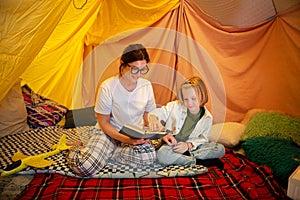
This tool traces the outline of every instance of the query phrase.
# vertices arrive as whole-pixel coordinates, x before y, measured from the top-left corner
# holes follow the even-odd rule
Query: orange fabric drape
[[[185,33],[190,35],[202,44],[209,53],[216,64],[221,74],[224,83],[226,94],[226,121],[239,121],[249,109],[256,108],[261,108],[269,110],[278,110],[296,116],[300,116],[300,82],[298,77],[300,73],[300,6],[297,7],[277,16],[271,20],[256,26],[247,28],[243,28],[225,27],[220,25],[200,14],[200,10],[195,10],[196,6],[187,2],[184,9],[185,11]]]
[[[182,1],[178,8],[168,13],[161,19],[148,28],[132,30],[132,34],[119,38],[113,42],[106,42],[95,48],[92,53],[88,55],[84,67],[86,71],[93,70],[89,77],[83,80],[95,80],[90,84],[94,90],[102,80],[111,75],[117,73],[117,61],[122,49],[130,43],[137,42],[143,43],[149,50],[151,58],[151,70],[147,77],[153,82],[157,103],[162,104],[175,99],[178,86],[184,78],[197,74],[204,78],[210,90],[210,101],[208,106],[215,118],[215,122],[228,121],[240,121],[249,109],[258,108],[281,111],[294,116],[300,116],[300,86],[298,77],[300,73],[300,7],[295,7],[287,12],[280,14],[265,22],[252,27],[241,28],[222,26],[203,14],[199,8],[193,5],[194,1]],[[85,87],[83,101],[90,102],[94,101],[95,92]]]

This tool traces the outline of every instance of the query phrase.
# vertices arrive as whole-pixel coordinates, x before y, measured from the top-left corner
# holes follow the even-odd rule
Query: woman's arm
[[[103,132],[112,138],[121,142],[134,145],[145,144],[143,143],[149,142],[149,139],[133,139],[129,137],[119,133],[110,123],[110,115],[107,115],[96,113],[98,123]]]

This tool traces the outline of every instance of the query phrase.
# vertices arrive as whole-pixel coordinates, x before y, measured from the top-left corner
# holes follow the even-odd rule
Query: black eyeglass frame
[[[130,67],[130,70],[131,74],[138,74],[139,72],[143,75],[147,74],[149,72],[149,68],[147,64],[146,67],[144,67],[140,69],[138,67],[129,65],[130,64],[125,64]],[[142,72],[142,71],[146,69],[146,72]],[[135,70],[138,70],[136,72],[132,72]]]

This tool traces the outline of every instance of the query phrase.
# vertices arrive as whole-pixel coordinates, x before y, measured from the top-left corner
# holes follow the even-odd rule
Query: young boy
[[[212,116],[205,106],[208,100],[208,95],[206,87],[203,81],[198,77],[192,77],[182,84],[179,91],[179,100],[170,102],[165,106],[153,110],[149,115],[149,125],[152,130],[164,129],[171,132],[162,138],[165,143],[157,152],[158,162],[164,166],[173,165],[190,165],[201,164],[206,165],[210,160],[212,165],[215,160],[219,164],[221,163],[217,158],[223,157],[225,153],[224,145],[208,141],[213,121]],[[160,122],[163,122],[164,126],[162,126]]]

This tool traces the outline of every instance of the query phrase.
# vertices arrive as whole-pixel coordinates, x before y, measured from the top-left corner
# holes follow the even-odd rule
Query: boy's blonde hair
[[[201,107],[205,105],[208,101],[208,95],[206,86],[202,79],[199,77],[192,77],[188,79],[188,80],[181,84],[179,91],[179,99],[182,103],[183,101],[182,87],[183,88],[187,88],[191,87],[195,89],[195,91],[198,96],[199,99],[200,97],[200,103],[199,101],[200,107]]]

